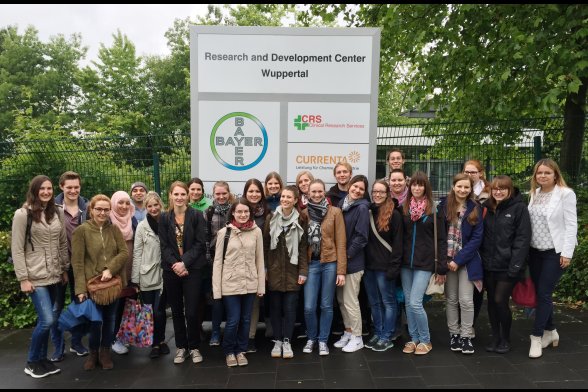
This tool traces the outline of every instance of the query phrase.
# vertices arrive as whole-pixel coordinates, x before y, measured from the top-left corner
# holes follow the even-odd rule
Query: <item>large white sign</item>
[[[198,92],[282,93],[295,94],[371,94],[372,36],[313,36],[290,35],[198,34]],[[342,75],[347,75],[342,81]]]

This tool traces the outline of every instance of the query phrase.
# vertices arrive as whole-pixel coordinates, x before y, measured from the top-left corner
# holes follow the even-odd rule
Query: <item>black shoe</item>
[[[158,346],[153,346],[149,354],[149,358],[154,359],[158,358],[159,357],[161,353],[160,351],[160,347]]]
[[[495,352],[497,347],[499,344],[499,340],[497,339],[493,339],[491,343],[486,346],[485,347],[485,351],[490,352]]]
[[[378,352],[383,352],[395,346],[391,340],[378,340],[378,341],[372,348],[372,350]]]
[[[474,347],[469,337],[465,337],[461,338],[461,350],[462,354],[473,354],[474,352]]]
[[[497,346],[495,350],[495,352],[500,354],[504,354],[508,353],[511,349],[510,343],[509,342],[505,340],[501,340],[501,341]]]
[[[24,372],[34,378],[43,378],[49,376],[51,373],[43,366],[41,362],[27,362],[27,364],[24,370]]]
[[[257,348],[255,346],[255,339],[253,339],[249,338],[248,342],[247,353],[253,353],[257,352]]]
[[[376,345],[379,340],[379,338],[378,336],[374,334],[364,345],[364,347],[371,349]]]
[[[159,350],[161,355],[165,355],[170,354],[170,350],[168,346],[165,342],[162,342],[159,347]]]
[[[459,334],[452,334],[450,340],[450,347],[451,351],[462,351],[462,345],[461,341],[460,336]]]
[[[43,367],[50,373],[48,374],[56,374],[62,371],[61,370],[61,369],[54,365],[54,363],[46,359],[42,359],[40,362]]]

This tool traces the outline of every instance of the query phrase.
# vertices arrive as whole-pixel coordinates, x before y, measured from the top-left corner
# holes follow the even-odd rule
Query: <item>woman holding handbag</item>
[[[246,366],[248,362],[246,356],[252,308],[256,296],[261,297],[265,294],[265,275],[263,255],[263,242],[262,233],[255,223],[253,209],[245,198],[241,198],[230,207],[229,215],[232,221],[217,233],[217,239],[213,272],[213,292],[214,298],[223,300],[227,320],[222,344],[227,366]]]
[[[487,291],[488,301],[488,314],[493,336],[492,342],[486,347],[486,351],[502,354],[510,352],[510,333],[512,318],[509,301],[514,286],[524,275],[531,234],[531,229],[529,213],[518,189],[514,187],[511,178],[505,175],[498,175],[491,182],[491,197],[483,203],[484,211],[484,235],[480,253],[482,258],[484,270],[484,285]]]
[[[474,309],[474,290],[482,291],[483,268],[481,259],[478,251],[483,238],[483,231],[482,212],[480,206],[473,200],[473,180],[466,174],[461,173],[454,176],[452,188],[448,196],[441,201],[439,208],[444,215],[447,223],[447,272],[445,286],[446,308],[447,322],[450,335],[450,350],[455,351],[460,351],[464,354],[474,354],[474,348],[471,340],[474,335],[473,331]]]
[[[559,342],[559,336],[553,321],[553,307],[552,294],[565,269],[569,267],[577,241],[577,226],[576,195],[567,185],[556,162],[550,159],[543,159],[536,163],[531,181],[531,200],[528,207],[530,215],[532,232],[529,262],[531,277],[535,285],[537,300],[536,314],[531,337],[530,358],[539,358],[542,354],[542,349],[552,345],[556,348]]]
[[[403,348],[403,353],[421,355],[426,355],[432,350],[427,315],[423,305],[423,298],[432,274],[436,272],[436,283],[441,284],[445,282],[447,247],[447,241],[443,214],[438,214],[432,195],[432,189],[428,178],[425,173],[418,171],[411,176],[409,187],[409,192],[403,206],[404,246],[403,260],[401,270],[401,277],[407,315],[409,332],[411,339]]]
[[[134,244],[132,278],[132,283],[140,288],[142,303],[152,305],[154,324],[152,348],[149,357],[153,359],[158,357],[162,354],[169,354],[170,350],[165,341],[166,309],[166,296],[163,290],[163,280],[161,262],[161,250],[158,230],[163,204],[158,194],[151,191],[144,197],[144,205],[147,211],[146,219],[140,222],[137,227]]]
[[[67,284],[68,278],[67,271],[69,266],[66,231],[63,222],[63,212],[55,203],[52,183],[47,176],[39,175],[31,180],[24,205],[15,212],[12,224],[12,233],[11,246],[14,263],[14,269],[22,292],[30,296],[38,317],[38,322],[33,332],[26,366],[24,372],[34,378],[42,378],[61,371],[47,357],[48,341],[51,327],[56,323],[59,315],[54,309],[55,301],[60,285]]]
[[[75,279],[75,291],[80,303],[88,298],[86,282],[97,275],[101,276],[101,281],[109,281],[116,275],[120,275],[122,282],[126,282],[125,267],[128,257],[128,250],[123,235],[118,227],[110,223],[109,215],[111,208],[111,201],[106,195],[98,194],[91,199],[88,212],[91,219],[86,221],[73,232],[72,243],[72,257],[71,261]],[[105,370],[114,368],[111,356],[111,347],[115,334],[115,323],[116,313],[119,300],[115,299],[112,303],[105,305],[96,305],[102,312],[103,322],[91,322],[89,338],[90,353],[84,364],[84,370],[93,370],[99,363]]]
[[[393,347],[392,338],[394,332],[397,315],[396,286],[396,280],[399,275],[403,252],[402,248],[403,234],[402,215],[396,207],[395,199],[390,196],[390,189],[387,182],[382,179],[374,183],[372,187],[372,198],[373,202],[370,207],[370,229],[366,251],[366,266],[364,278],[364,285],[371,308],[371,312],[374,325],[374,334],[364,346],[375,351],[385,351]]]

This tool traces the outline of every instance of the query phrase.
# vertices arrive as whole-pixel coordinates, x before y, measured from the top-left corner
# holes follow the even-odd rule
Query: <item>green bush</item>
[[[3,283],[0,286],[0,328],[22,328],[32,326],[36,320],[36,313],[32,303],[27,295],[23,294],[20,290],[20,284],[17,280],[14,271],[13,265],[5,262],[10,254],[10,232],[0,232],[0,281]]]

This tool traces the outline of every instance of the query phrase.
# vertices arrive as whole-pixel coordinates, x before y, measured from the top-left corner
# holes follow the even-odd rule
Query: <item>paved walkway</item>
[[[528,358],[529,336],[532,322],[519,308],[515,312],[512,335],[513,350],[505,355],[484,352],[483,348],[489,341],[489,329],[484,307],[477,326],[477,337],[474,341],[476,353],[472,355],[451,352],[448,347],[448,337],[443,301],[434,301],[426,305],[429,316],[433,347],[431,353],[421,357],[403,354],[401,350],[402,343],[387,352],[379,353],[366,349],[350,354],[343,353],[329,342],[332,355],[320,358],[318,353],[304,354],[300,351],[306,341],[300,340],[293,343],[295,357],[289,360],[270,358],[271,341],[263,336],[263,330],[259,329],[257,339],[258,353],[248,355],[249,365],[242,368],[226,368],[220,347],[202,346],[203,363],[194,366],[188,359],[183,365],[173,365],[171,355],[154,360],[148,358],[149,349],[132,348],[129,354],[122,356],[114,355],[115,368],[110,371],[98,370],[87,372],[82,369],[84,359],[67,354],[65,360],[58,364],[63,372],[43,379],[34,379],[23,372],[31,333],[30,329],[10,332],[0,332],[0,388],[228,388],[498,388],[588,388],[588,311],[569,309],[558,306],[556,318],[561,339],[559,347],[546,349],[542,358],[532,360]],[[173,333],[171,320],[168,320],[168,337]],[[175,352],[173,336],[169,340],[170,349]]]

